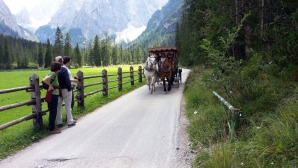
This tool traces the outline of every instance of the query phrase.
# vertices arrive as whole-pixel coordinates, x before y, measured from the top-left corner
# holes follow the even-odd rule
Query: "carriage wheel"
[[[179,89],[179,84],[180,82],[179,79],[180,81],[179,77],[180,79],[179,75],[180,77],[179,73],[177,73],[176,77],[177,79],[178,87]]]
[[[179,79],[181,84],[182,82],[182,74],[181,76],[182,72],[182,69],[179,69]]]

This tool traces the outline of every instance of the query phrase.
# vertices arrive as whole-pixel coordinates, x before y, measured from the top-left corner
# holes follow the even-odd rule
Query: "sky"
[[[5,3],[9,8],[12,14],[16,15],[18,13],[24,8],[26,8],[30,14],[30,19],[32,23],[32,27],[36,29],[40,26],[47,24],[50,20],[51,18],[58,9],[58,8],[63,1],[64,0],[4,0]]]
[[[6,4],[10,9],[13,14],[17,14],[21,9],[25,7],[29,11],[31,11],[33,9],[34,5],[35,4],[39,1],[41,0],[4,0],[4,1]]]

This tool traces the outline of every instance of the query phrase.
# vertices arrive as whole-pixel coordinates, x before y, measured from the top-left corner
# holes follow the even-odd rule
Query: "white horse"
[[[157,79],[158,66],[156,64],[155,57],[153,56],[149,56],[145,64],[144,70],[144,74],[146,78],[148,87],[149,87],[149,93],[152,94],[155,90],[155,83]]]

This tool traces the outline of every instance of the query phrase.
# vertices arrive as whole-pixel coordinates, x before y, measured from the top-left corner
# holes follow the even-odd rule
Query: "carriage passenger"
[[[165,53],[162,53],[161,56],[161,60],[160,58],[161,62],[164,62],[166,58],[166,57]]]

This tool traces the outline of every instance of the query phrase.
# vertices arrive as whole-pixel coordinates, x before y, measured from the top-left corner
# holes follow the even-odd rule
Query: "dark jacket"
[[[72,89],[71,84],[69,77],[69,75],[67,69],[65,67],[61,67],[61,69],[59,73],[58,74],[58,79],[59,85],[61,88],[62,89],[68,89],[69,92]]]

